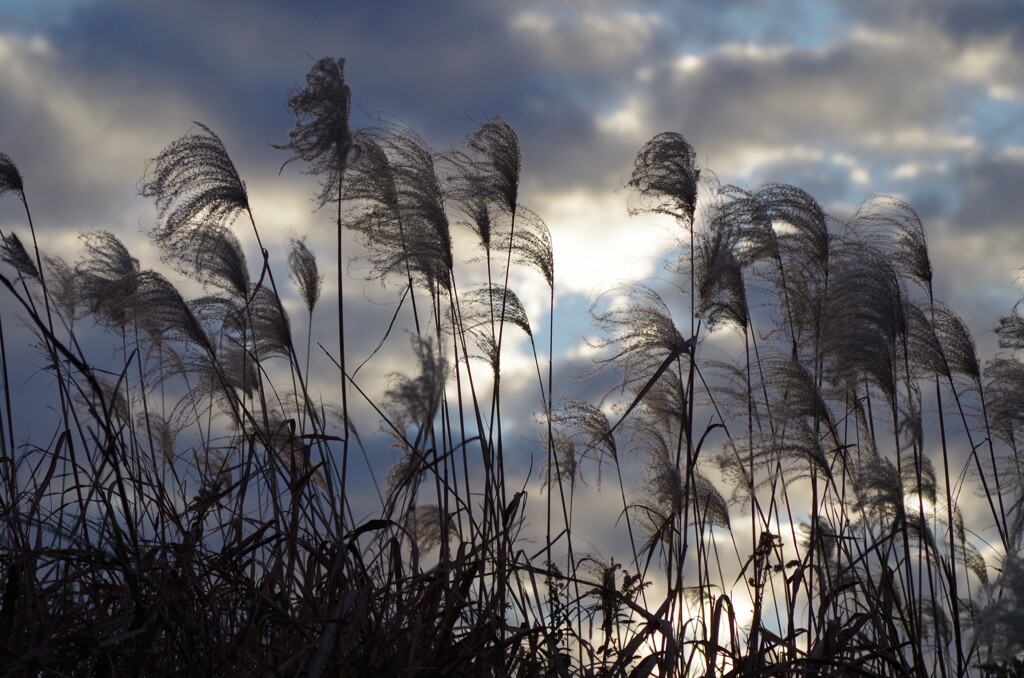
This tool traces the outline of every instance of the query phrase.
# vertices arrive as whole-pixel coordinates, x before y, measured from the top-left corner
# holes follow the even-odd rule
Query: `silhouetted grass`
[[[679,245],[668,264],[678,283],[671,297],[653,280],[609,291],[594,304],[596,371],[613,371],[618,385],[596,403],[560,394],[552,360],[556,271],[551,235],[540,217],[518,203],[522,159],[516,132],[501,118],[480,125],[459,149],[439,154],[410,128],[383,118],[376,129],[351,130],[343,60],[322,59],[287,103],[297,122],[282,148],[320,181],[314,204],[330,213],[337,232],[337,336],[326,342],[313,331],[323,277],[306,240],[278,243],[263,239],[244,184],[220,137],[201,123],[150,160],[139,191],[156,202],[157,223],[149,234],[169,269],[201,286],[204,296],[188,299],[164,273],[143,269],[115,233],[83,233],[80,259],[72,264],[41,252],[21,177],[12,159],[0,153],[0,197],[22,202],[31,240],[4,230],[0,354],[3,373],[0,664],[11,675],[517,675],[521,676],[1020,675],[1024,614],[1024,478],[1016,447],[1024,421],[1024,366],[1010,353],[982,365],[965,324],[935,297],[924,227],[908,204],[873,197],[848,221],[835,220],[800,188],[774,183],[751,190],[716,184],[681,134],[659,134],[639,151],[631,181],[633,211],[668,215],[679,224]],[[346,352],[344,273],[353,257],[400,295],[390,327],[410,327],[409,373],[394,373],[386,385],[364,384]],[[24,352],[4,340],[16,318],[34,332],[56,388],[58,428],[51,440],[22,440],[9,361]],[[503,360],[513,331],[526,334],[535,367],[539,477],[526,475],[533,454],[509,403]],[[511,282],[514,267],[534,272],[550,291],[546,353]],[[378,482],[356,465],[366,453],[358,433],[379,427],[400,459]],[[595,494],[618,507],[617,538],[602,544],[579,523]],[[285,246],[291,281],[308,317],[291,321],[270,258]],[[116,347],[116,363],[87,353],[78,341],[86,321],[104,328]],[[1024,321],[1015,309],[998,324],[999,344],[1011,352],[1024,347]],[[315,340],[337,368],[328,381],[310,371]],[[468,234],[479,260],[459,263],[452,242]],[[259,248],[254,268],[234,229],[251,229]],[[355,481],[379,497],[376,507],[355,499]],[[988,513],[964,517],[961,507],[972,496]],[[362,249],[343,252],[344,230],[353,231]],[[376,416],[356,421],[364,403]]]

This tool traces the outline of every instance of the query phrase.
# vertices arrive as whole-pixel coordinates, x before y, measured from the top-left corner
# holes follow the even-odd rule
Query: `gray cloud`
[[[1024,148],[1019,148],[1011,153],[982,154],[968,158],[958,166],[949,183],[959,195],[959,204],[952,218],[956,228],[972,231],[1020,229],[1022,216],[1024,212],[1024,195],[1021,190],[1024,185]]]

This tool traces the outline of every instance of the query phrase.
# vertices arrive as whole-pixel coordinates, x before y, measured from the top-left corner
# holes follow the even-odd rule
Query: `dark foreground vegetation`
[[[271,242],[260,229],[243,182],[217,134],[200,124],[150,160],[139,189],[156,203],[157,224],[149,233],[167,269],[143,270],[114,233],[84,233],[78,262],[44,254],[21,177],[12,159],[0,153],[0,196],[24,205],[25,224],[2,231],[0,466],[0,666],[11,675],[674,676],[899,676],[1024,675],[1024,475],[1016,449],[1024,421],[1024,366],[1011,352],[1024,347],[1024,316],[1001,318],[997,334],[1008,355],[980,365],[971,335],[954,311],[935,299],[924,228],[911,207],[895,199],[871,198],[849,220],[832,219],[804,190],[777,183],[749,190],[707,180],[682,135],[661,133],[639,150],[630,182],[632,211],[666,214],[678,223],[678,249],[668,256],[675,293],[663,296],[654,282],[609,291],[593,307],[600,371],[617,376],[619,386],[595,404],[563,396],[553,378],[554,254],[546,224],[518,201],[521,155],[514,130],[498,118],[478,126],[460,150],[437,154],[411,129],[384,118],[374,129],[350,129],[342,60],[322,59],[287,104],[297,121],[281,150],[318,181],[317,214],[337,228],[337,288],[352,257],[401,297],[390,342],[409,340],[412,372],[378,387],[364,383],[344,343],[355,331],[339,294],[335,337],[311,336],[323,278],[306,241]],[[54,437],[24,441],[11,399],[24,397],[9,377],[11,328],[20,321],[32,329],[53,382]],[[512,342],[534,347],[537,450],[513,426],[500,376]],[[606,559],[575,526],[583,477],[601,475],[603,500],[619,504],[622,552]],[[356,506],[352,493],[369,483],[363,439],[379,425],[401,457],[379,485],[377,507]],[[529,272],[551,292],[546,336],[537,335],[509,281]],[[87,355],[78,338],[105,327],[119,357]],[[474,241],[477,259],[467,264],[453,253],[453,239]],[[333,360],[334,375],[313,374],[310,355]],[[287,246],[289,275],[269,264]],[[296,299],[304,320],[289,318],[282,300]],[[204,291],[186,299],[170,276]],[[540,463],[528,479],[522,457],[536,453]],[[241,232],[259,247],[244,253]]]

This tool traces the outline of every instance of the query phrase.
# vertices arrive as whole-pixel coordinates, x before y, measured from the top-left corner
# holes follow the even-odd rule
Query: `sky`
[[[722,183],[754,188],[765,182],[796,183],[841,219],[874,193],[900,197],[916,208],[927,228],[938,296],[965,317],[985,358],[997,351],[992,329],[1022,296],[1018,279],[1024,256],[1024,8],[1018,0],[703,1],[464,0],[361,2],[342,0],[174,0],[7,0],[0,4],[0,146],[20,167],[44,250],[75,260],[78,232],[101,228],[118,234],[145,266],[159,266],[144,232],[155,224],[155,208],[136,190],[147,160],[200,121],[219,133],[249,188],[256,218],[283,275],[286,239],[307,234],[327,275],[324,297],[334,296],[331,217],[310,202],[317,184],[271,145],[285,142],[293,122],[284,104],[318,57],[344,57],[353,103],[352,126],[368,126],[380,112],[403,119],[439,150],[455,147],[478,123],[500,114],[517,130],[524,155],[521,201],[544,218],[553,235],[557,284],[556,365],[562,376],[587,365],[588,306],[596,290],[616,282],[666,275],[660,260],[675,235],[672,226],[651,216],[629,216],[628,181],[636,152],[659,131],[679,132],[693,145],[701,165]],[[359,282],[359,270],[348,269],[350,306],[362,331],[351,337],[355,361],[367,356],[387,328],[397,291]],[[546,291],[535,277],[515,281],[535,328],[546,333]],[[383,384],[407,348],[393,340],[363,374]],[[14,347],[8,355],[27,387],[41,384],[39,356]],[[25,218],[7,195],[0,202],[0,228],[26,235]],[[509,358],[514,383],[533,383],[532,361]],[[600,389],[565,381],[564,392],[599,395]],[[109,342],[94,338],[88,346],[110,354]]]

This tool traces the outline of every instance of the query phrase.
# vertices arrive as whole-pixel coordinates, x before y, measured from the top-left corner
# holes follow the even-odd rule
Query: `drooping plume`
[[[646,285],[637,284],[628,289],[626,299],[613,301],[609,308],[600,312],[592,311],[595,326],[606,334],[607,338],[596,342],[596,347],[610,349],[610,355],[601,359],[601,363],[615,363],[624,373],[623,387],[649,378],[668,356],[679,351],[687,342],[674,324],[669,308],[657,292]]]
[[[203,224],[193,229],[187,239],[179,239],[164,249],[164,258],[173,268],[206,286],[213,286],[238,299],[245,299],[250,292],[250,277],[246,258],[240,242],[232,230],[221,224]]]
[[[0,260],[13,267],[21,277],[39,280],[39,272],[34,260],[28,253],[20,239],[13,233],[0,237]]]
[[[367,250],[366,256],[372,267],[371,277],[385,278],[394,274],[406,279],[410,276],[418,277],[428,290],[448,289],[453,261],[450,226],[445,209],[445,193],[435,165],[435,154],[415,131],[395,122],[375,135],[364,134],[359,161],[353,168],[350,188],[345,189],[345,199],[358,201],[351,215],[346,218],[346,225],[358,232]]]
[[[198,131],[187,134],[169,145],[155,158],[149,162],[140,187],[141,195],[155,199],[158,212],[159,223],[150,235],[161,249],[172,249],[190,238],[197,227],[210,224],[229,225],[240,212],[249,209],[247,190],[221,140],[211,129],[200,123],[196,123]]]
[[[15,192],[22,196],[24,191],[23,180],[17,167],[11,158],[5,153],[0,152],[0,196],[8,192]]]
[[[290,131],[288,144],[274,146],[294,153],[291,159],[300,159],[308,164],[308,173],[320,178],[321,189],[316,198],[320,206],[341,199],[340,189],[353,147],[353,137],[349,125],[351,102],[351,92],[344,75],[345,59],[324,57],[318,60],[307,74],[306,87],[292,94],[287,103],[288,110],[296,119],[295,127]]]
[[[554,286],[554,259],[553,248],[550,231],[545,223],[538,215],[520,206],[515,233],[512,239],[512,254],[514,262],[532,268],[542,275],[550,288]],[[502,233],[502,249],[507,248],[508,233]]]
[[[734,324],[743,330],[747,327],[749,316],[742,266],[737,252],[740,244],[738,229],[727,221],[712,221],[710,228],[702,232],[698,238],[696,265],[697,297],[697,314],[706,320],[708,328],[712,329],[724,322]]]
[[[467,170],[476,180],[478,189],[497,203],[508,215],[515,213],[518,203],[518,195],[522,158],[518,137],[512,127],[502,117],[495,117],[483,124],[471,134],[467,141],[469,153],[466,157],[469,162]]]
[[[853,220],[855,224],[875,229],[890,237],[895,245],[894,260],[907,274],[927,291],[931,293],[932,285],[933,271],[929,256],[924,226],[917,212],[907,203],[899,199],[887,196],[874,196],[862,205]]]
[[[633,173],[628,185],[640,195],[641,205],[630,209],[632,213],[651,212],[669,215],[681,222],[688,228],[692,228],[695,214],[700,173],[696,160],[696,153],[683,136],[677,133],[666,132],[657,135],[648,142],[636,156]]]

